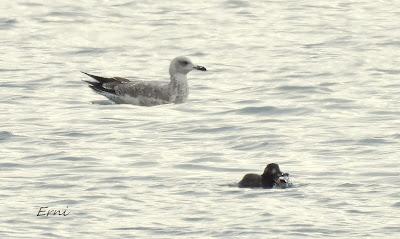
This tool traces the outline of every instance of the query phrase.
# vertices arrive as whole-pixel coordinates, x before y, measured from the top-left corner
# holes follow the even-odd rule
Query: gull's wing
[[[170,103],[170,98],[168,84],[167,82],[144,81],[134,80],[130,80],[120,77],[112,77],[110,78],[102,77],[82,72],[97,81],[86,81],[93,90],[102,95],[103,95],[117,103],[129,103],[139,105],[156,105],[161,104]]]
[[[128,96],[134,98],[147,98],[162,101],[169,101],[170,97],[168,86],[168,83],[164,82],[160,82],[134,81],[130,81],[130,82],[118,85],[114,87],[116,94],[122,96]]]

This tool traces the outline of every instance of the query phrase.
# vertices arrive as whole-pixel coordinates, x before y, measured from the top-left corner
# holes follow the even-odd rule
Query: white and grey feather
[[[110,78],[98,76],[82,72],[97,81],[86,81],[94,91],[106,97],[116,103],[125,103],[146,106],[150,106],[171,103],[182,103],[187,100],[189,92],[187,78],[187,74],[194,69],[202,71],[206,71],[206,67],[195,65],[187,57],[181,56],[182,57],[177,57],[171,61],[169,69],[170,77],[170,82],[130,80],[119,77],[112,77]]]

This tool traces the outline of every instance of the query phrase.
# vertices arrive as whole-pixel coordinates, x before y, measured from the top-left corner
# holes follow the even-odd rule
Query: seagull
[[[170,82],[156,81],[152,81],[130,80],[119,77],[112,77],[110,78],[97,76],[85,72],[81,72],[96,80],[94,81],[86,81],[91,89],[92,89],[97,93],[106,97],[112,101],[119,104],[130,104],[144,106],[151,106],[163,104],[174,103],[176,104],[183,103],[187,100],[189,91],[188,87],[187,76],[188,73],[193,70],[206,71],[205,67],[193,64],[189,58],[184,56],[180,56],[173,59],[170,64],[169,70],[170,78]]]

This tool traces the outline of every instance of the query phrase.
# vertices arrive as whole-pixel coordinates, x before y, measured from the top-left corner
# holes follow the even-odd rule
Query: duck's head
[[[278,164],[274,163],[269,163],[271,164],[268,164],[264,171],[265,172],[261,175],[262,177],[262,183],[264,187],[273,187],[274,185],[275,184],[280,185],[283,183],[281,177],[289,174],[283,174],[280,169]]]
[[[193,64],[191,60],[187,57],[183,56],[180,56],[173,59],[170,64],[169,71],[170,75],[172,76],[178,73],[186,75],[188,73],[193,70],[207,71],[205,67]]]

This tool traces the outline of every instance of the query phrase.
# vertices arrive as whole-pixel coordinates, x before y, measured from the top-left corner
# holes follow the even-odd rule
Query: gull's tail
[[[94,75],[81,71],[81,73],[85,74],[90,77],[94,79],[100,83],[107,83],[114,82],[115,80],[114,78],[110,78],[102,77]],[[86,80],[85,82],[87,82]]]
[[[87,83],[88,83],[88,86],[93,90],[98,93],[102,94],[107,93],[115,94],[115,90],[111,89],[113,88],[108,88],[104,87],[104,84],[114,82],[113,78],[107,78],[94,75],[84,72],[82,72],[82,73],[87,75],[97,81],[90,81],[82,80]]]

